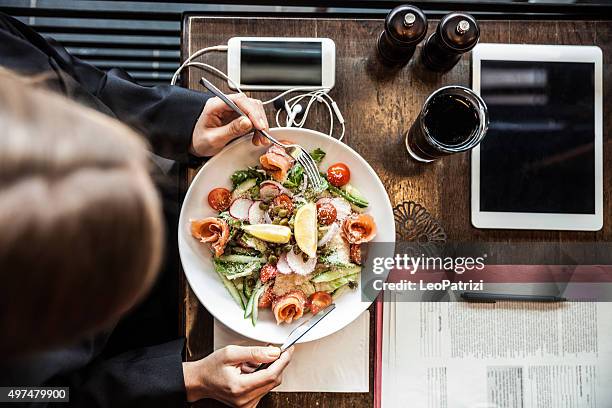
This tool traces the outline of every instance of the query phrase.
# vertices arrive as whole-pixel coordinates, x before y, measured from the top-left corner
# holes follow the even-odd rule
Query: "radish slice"
[[[317,247],[322,247],[328,243],[338,232],[340,227],[339,227],[338,223],[333,222],[335,223],[332,223],[327,231],[319,241]]]
[[[239,198],[234,200],[231,205],[229,211],[230,215],[235,218],[240,220],[247,221],[249,218],[249,210],[254,201],[244,198]]]
[[[296,273],[300,275],[307,275],[314,271],[316,265],[317,257],[311,257],[306,261],[304,261],[302,253],[296,255],[291,249],[287,254],[287,262],[292,270]]]
[[[265,210],[264,215],[264,222],[267,224],[272,224],[272,220],[267,210],[266,212]]]
[[[350,203],[344,199],[339,197],[335,197],[330,201],[336,209],[337,213],[337,221],[342,221],[350,215],[352,210]]]
[[[289,265],[287,261],[287,254],[283,253],[279,258],[277,262],[276,267],[279,273],[285,274],[289,274],[293,273],[293,271]]]
[[[265,180],[267,181],[263,181],[260,185],[260,190],[261,192],[261,188],[268,185],[272,185],[278,188],[279,192],[279,194],[285,194],[291,197],[293,196],[292,192],[286,188],[280,183],[276,181],[272,180]]]
[[[265,211],[260,208],[260,205],[261,201],[254,201],[251,205],[248,211],[248,220],[250,224],[254,225],[263,223]]]

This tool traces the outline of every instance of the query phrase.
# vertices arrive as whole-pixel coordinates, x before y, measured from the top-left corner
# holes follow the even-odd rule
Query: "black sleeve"
[[[71,55],[62,47],[54,41],[45,39],[23,23],[0,12],[0,42],[0,64],[25,73],[39,72],[45,68],[40,65],[52,63],[51,68],[57,67],[69,75],[82,87],[107,107],[118,119],[139,131],[149,139],[155,153],[168,158],[185,161],[189,158],[188,152],[194,127],[210,94],[197,92],[176,86],[166,85],[150,87],[139,85],[123,70],[115,69],[105,72]]]
[[[182,352],[184,341],[178,340],[159,345],[133,350],[108,358],[100,357],[99,351],[104,345],[105,339],[97,338],[85,340],[76,345],[57,350],[44,352],[7,362],[0,362],[0,386],[36,386],[69,387],[69,404],[60,403],[56,406],[97,408],[108,407],[183,407],[186,403],[186,395],[182,367]],[[45,407],[53,404],[31,403],[17,406]]]
[[[70,55],[55,42],[51,42],[59,53],[74,67],[75,79],[102,101],[115,115],[119,120],[134,128],[146,136],[157,154],[174,160],[187,161],[194,128],[206,102],[210,98],[210,94],[200,93],[176,86],[168,85],[161,85],[150,87],[140,85],[131,78],[128,73],[120,69],[111,69],[105,73],[94,67]]]
[[[72,373],[64,383],[70,384],[70,406],[83,407],[181,407],[186,404],[186,398],[182,366],[182,358],[183,340],[178,340],[160,345],[126,352],[110,359],[94,362],[80,373]],[[63,378],[56,378],[53,382],[62,382]]]

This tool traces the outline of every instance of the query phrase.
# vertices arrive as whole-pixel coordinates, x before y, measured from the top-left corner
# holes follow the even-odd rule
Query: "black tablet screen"
[[[594,93],[594,63],[500,61],[482,60],[481,65],[481,95],[489,108],[490,126],[487,134],[481,145],[480,172],[480,210],[488,212],[506,212],[595,214]]]

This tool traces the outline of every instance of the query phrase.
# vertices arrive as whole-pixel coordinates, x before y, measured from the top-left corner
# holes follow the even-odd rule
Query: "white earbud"
[[[294,124],[296,116],[300,114],[303,110],[303,108],[300,104],[296,104],[293,108],[289,109],[287,109],[288,114],[286,124],[287,127],[291,127]]]

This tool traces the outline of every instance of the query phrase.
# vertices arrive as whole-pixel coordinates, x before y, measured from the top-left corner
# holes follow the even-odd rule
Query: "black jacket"
[[[192,133],[197,120],[209,95],[173,86],[144,87],[134,82],[126,72],[116,69],[104,72],[72,56],[54,41],[45,39],[19,21],[0,13],[0,65],[25,75],[49,73],[48,86],[83,104],[114,117],[134,128],[147,137],[156,155],[186,162]],[[110,356],[105,351],[111,333],[107,333],[60,350],[49,351],[12,361],[0,361],[0,386],[30,386],[39,385],[70,386],[70,405],[88,407],[181,406],[186,402],[182,369],[182,339],[159,345],[139,348]]]
[[[147,87],[139,85],[123,70],[115,69],[105,72],[72,56],[62,47],[54,41],[45,39],[23,23],[0,12],[0,65],[26,75],[46,73],[52,74],[49,86],[84,104],[114,117],[138,130],[147,137],[156,154],[171,159],[183,161],[188,160],[188,149],[195,124],[209,95],[170,85]]]

